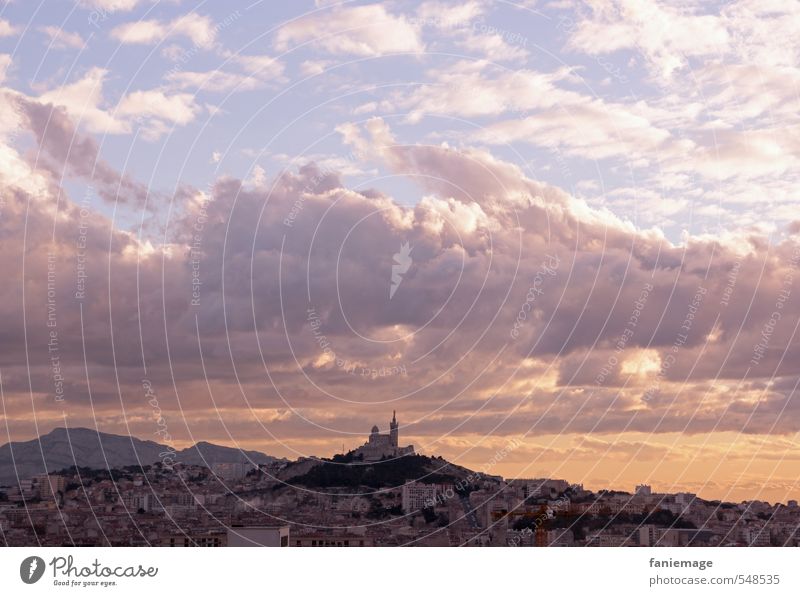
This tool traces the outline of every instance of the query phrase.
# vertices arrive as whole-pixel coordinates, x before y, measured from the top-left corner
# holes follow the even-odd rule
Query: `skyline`
[[[260,536],[255,545],[270,546],[284,546],[366,546],[625,547],[758,546],[797,547],[798,500],[772,504],[758,500],[739,503],[709,500],[690,492],[660,493],[641,483],[632,491],[593,489],[558,478],[504,479],[486,470],[469,470],[443,460],[414,453],[413,446],[400,447],[394,415],[390,435],[381,435],[375,426],[362,447],[328,460],[277,460],[266,455],[205,444],[177,454],[168,447],[82,429],[60,430],[27,445],[18,443],[12,451],[27,477],[22,479],[15,465],[12,485],[0,488],[0,519],[7,529],[0,538],[4,545],[75,546],[247,546],[245,536]],[[66,440],[85,458],[70,460],[53,451],[53,442]],[[35,464],[37,449],[59,459],[47,463],[48,474]],[[9,472],[8,464],[0,472],[0,484]],[[95,509],[103,510],[103,522],[98,521]]]
[[[546,471],[524,475],[518,475],[519,466],[511,467],[515,474],[509,475],[501,473],[503,463],[523,444],[518,439],[511,439],[508,443],[494,451],[489,458],[482,461],[471,472],[478,474],[500,477],[509,482],[537,478],[556,478]],[[188,449],[209,444],[204,440],[192,442],[173,441],[168,435],[165,439],[166,443],[159,446],[166,448],[160,453],[158,458],[162,464],[172,468],[175,464],[192,465],[203,465],[202,455],[193,455],[187,463],[179,454]],[[696,487],[687,485],[683,486],[673,483],[668,486],[668,490],[658,483],[648,484],[641,482],[629,486],[618,484],[602,484],[605,480],[599,479],[586,484],[585,489],[595,491],[620,491],[635,494],[639,486],[646,486],[648,490],[654,487],[653,494],[685,493]],[[350,465],[337,460],[338,456],[350,454],[358,454],[363,446],[359,446],[358,441],[350,448],[345,448],[344,443],[341,449],[334,452],[323,454],[312,454],[300,457],[296,461],[307,459],[321,461],[330,461],[337,465]],[[752,490],[745,488],[740,489],[740,494],[731,490],[731,487],[721,487],[729,502],[736,502],[771,501],[765,497],[761,499],[752,498]],[[269,457],[279,457],[269,453],[261,453],[255,445],[255,451],[242,451],[241,445],[232,444],[222,446],[234,449],[241,454],[251,465],[255,465],[258,458],[253,459],[254,454],[265,455]],[[124,435],[117,435],[113,433],[106,433],[101,429],[87,429],[79,427],[66,428],[56,427],[49,432],[54,433],[60,431],[77,432],[82,434],[86,430],[103,434],[115,438],[128,438]],[[715,494],[706,483],[698,488],[704,492],[696,496],[708,500],[715,500]],[[130,438],[142,441],[152,441],[159,444],[159,436],[153,437],[136,437],[131,434]],[[388,459],[393,460],[408,454],[414,454],[413,445],[410,445],[403,454]],[[785,501],[774,501],[778,504],[795,501],[792,494],[788,494]],[[109,471],[119,466],[106,465],[99,468],[87,467],[93,469],[105,469]],[[382,429],[376,423],[372,430],[372,434],[380,433]],[[430,457],[442,457],[436,453],[420,453],[419,455]],[[54,473],[60,471],[50,465],[49,472]],[[29,474],[20,474],[19,479],[28,479]],[[140,463],[148,463],[146,454]],[[14,486],[15,482],[5,483],[9,486]],[[80,462],[74,461],[74,465],[81,466]],[[9,446],[7,444],[0,444],[0,448]],[[583,482],[574,485],[584,487]],[[469,468],[463,461],[460,465]],[[37,443],[37,438],[33,438],[33,442]],[[138,461],[140,455],[133,458]],[[290,457],[284,461],[293,461]],[[558,478],[559,482],[565,481]]]
[[[80,426],[184,446],[203,441],[261,451],[277,457],[325,456],[353,448],[392,409],[402,413],[399,433],[418,450],[476,470],[511,443],[516,447],[492,466],[504,477],[557,477],[594,487],[645,484],[727,500],[785,501],[800,497],[800,414],[796,392],[800,377],[800,221],[797,217],[800,9],[796,2],[652,2],[647,0],[411,2],[308,2],[284,5],[136,0],[88,0],[50,3],[0,2],[0,244],[5,264],[0,304],[0,437],[26,441],[61,426]]]

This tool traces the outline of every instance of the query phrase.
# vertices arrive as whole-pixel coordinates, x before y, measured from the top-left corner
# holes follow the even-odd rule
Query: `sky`
[[[559,1],[213,2],[134,0],[0,1],[0,241],[4,282],[0,288],[0,378],[4,439],[29,439],[59,426],[86,426],[182,446],[203,440],[289,457],[330,455],[360,445],[374,423],[385,432],[396,409],[402,443],[472,468],[512,477],[560,477],[592,487],[631,489],[637,484],[731,500],[800,498],[800,412],[796,392],[800,376],[800,227],[796,192],[800,165],[800,4],[782,0],[725,2],[622,0]]]

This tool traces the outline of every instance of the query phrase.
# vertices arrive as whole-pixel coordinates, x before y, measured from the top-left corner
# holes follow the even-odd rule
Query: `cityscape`
[[[0,488],[0,536],[5,546],[151,546],[178,547],[271,546],[285,547],[454,546],[495,547],[595,547],[800,546],[800,508],[794,499],[786,503],[708,501],[691,493],[659,494],[643,483],[631,491],[585,489],[582,485],[551,478],[509,479],[456,466],[441,458],[415,455],[413,446],[400,447],[396,411],[385,435],[375,425],[363,446],[328,459],[272,460],[258,465],[246,459],[201,465],[183,464],[180,456],[148,464],[101,470],[74,466],[20,481],[16,485]]]

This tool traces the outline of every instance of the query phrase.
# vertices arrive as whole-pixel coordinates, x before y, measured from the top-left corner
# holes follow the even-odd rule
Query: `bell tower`
[[[393,417],[390,423],[390,443],[393,448],[398,448],[399,442],[399,435],[398,424],[396,420],[396,413],[397,412],[393,411]]]

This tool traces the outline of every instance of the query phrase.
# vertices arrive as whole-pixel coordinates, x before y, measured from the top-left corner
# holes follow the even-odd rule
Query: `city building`
[[[227,545],[230,547],[285,547],[289,546],[289,525],[282,526],[233,526],[227,529]]]
[[[211,471],[218,477],[226,481],[239,480],[245,478],[248,472],[256,468],[255,464],[249,463],[213,463],[211,466]]]
[[[535,479],[520,479],[509,480],[511,486],[522,488],[522,494],[523,498],[551,498],[560,494],[570,488],[570,484],[566,480],[560,479],[539,478]]]
[[[123,495],[120,500],[124,507],[134,513],[140,510],[147,512],[153,509],[153,504],[155,500],[151,494],[147,493],[138,493],[134,494]]]
[[[373,540],[366,536],[347,533],[327,533],[323,534],[306,534],[294,536],[292,539],[295,547],[368,547],[374,545]]]
[[[225,545],[226,535],[213,530],[196,532],[178,532],[174,531],[163,534],[160,538],[160,545],[167,547],[220,547]]]
[[[407,514],[418,511],[426,507],[430,507],[436,502],[437,490],[437,485],[433,484],[425,484],[417,482],[411,482],[402,486],[402,511]]]

